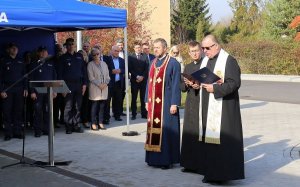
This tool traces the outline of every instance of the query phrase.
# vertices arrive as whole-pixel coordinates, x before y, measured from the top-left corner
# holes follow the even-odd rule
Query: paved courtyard
[[[165,170],[149,167],[144,162],[145,158],[144,145],[146,124],[144,119],[139,118],[130,126],[130,130],[137,131],[141,135],[129,137],[122,136],[122,132],[126,131],[125,118],[122,122],[113,122],[106,131],[93,131],[87,130],[82,134],[74,133],[67,136],[62,129],[56,129],[54,148],[54,157],[56,161],[73,161],[69,166],[62,166],[55,168],[42,168],[23,165],[19,165],[0,170],[0,186],[61,186],[99,186],[142,187],[154,186],[158,187],[181,186],[197,187],[204,186],[213,186],[209,184],[203,184],[201,175],[186,173],[182,173],[179,166],[169,170]],[[246,180],[227,182],[224,186],[283,186],[296,187],[300,181],[300,162],[299,158],[300,128],[299,124],[300,105],[248,100],[241,100],[241,106],[244,136],[245,164]],[[25,156],[30,159],[44,161],[48,160],[48,137],[34,138],[31,130],[29,130],[26,137]],[[0,166],[18,162],[17,155],[21,155],[22,141],[16,139],[6,142],[0,139]]]

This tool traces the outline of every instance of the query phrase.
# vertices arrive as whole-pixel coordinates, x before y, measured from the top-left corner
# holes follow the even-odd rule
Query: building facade
[[[144,26],[145,29],[150,31],[150,35],[152,40],[153,40],[157,38],[164,38],[167,42],[169,47],[171,44],[171,25],[170,4],[170,0],[140,0],[141,5],[140,3],[141,8],[147,11],[150,11],[151,13],[149,20],[145,22],[143,26]]]

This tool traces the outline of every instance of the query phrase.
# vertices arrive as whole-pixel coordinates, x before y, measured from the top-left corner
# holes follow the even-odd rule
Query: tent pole
[[[126,92],[126,115],[127,132],[129,132],[129,122],[130,124],[129,119],[129,91],[128,74],[128,49],[127,32],[127,27],[125,27],[124,30],[124,45],[125,51],[124,49],[125,66],[125,76]]]
[[[76,31],[77,43],[77,51],[82,49],[82,31]]]
[[[128,70],[128,53],[127,49],[128,49],[127,31],[127,27],[126,27],[122,30],[124,30],[124,51],[125,69],[125,78],[126,90],[125,88],[126,96],[126,111],[127,123],[126,128],[127,126],[127,131],[122,133],[123,136],[135,136],[139,134],[135,131],[130,131],[129,128],[129,93]]]

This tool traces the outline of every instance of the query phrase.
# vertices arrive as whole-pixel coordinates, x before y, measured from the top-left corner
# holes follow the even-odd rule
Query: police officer
[[[79,124],[80,120],[80,112],[82,100],[82,96],[83,96],[86,90],[87,79],[87,75],[85,63],[83,57],[80,53],[75,53],[74,39],[69,37],[66,41],[66,46],[67,52],[60,57],[58,77],[59,80],[64,80],[71,91],[71,93],[63,93],[64,98],[65,96],[65,101],[64,120],[66,124],[66,134],[71,134],[73,130],[73,132],[77,132],[82,133],[84,128]]]
[[[48,95],[45,93],[38,93],[34,88],[30,88],[30,96],[33,101],[34,107],[34,120],[33,124],[34,130],[34,135],[35,137],[39,137],[43,134],[48,136],[50,121],[49,116]],[[53,59],[49,58],[47,48],[42,46],[40,46],[37,51],[38,61],[31,63],[30,68],[32,72],[29,76],[30,80],[36,81],[43,80],[56,80],[56,72],[55,67],[53,61]],[[55,98],[56,94],[54,94]]]
[[[27,80],[25,79],[17,83],[17,81],[21,79],[25,75],[26,69],[25,64],[17,57],[18,51],[18,47],[13,42],[8,45],[8,56],[4,57],[2,62],[0,65],[0,89],[2,101],[3,116],[3,120],[4,134],[5,135],[4,140],[7,141],[13,137],[21,139],[23,138],[22,129],[22,125],[24,124],[23,119],[23,113],[24,97],[26,97],[28,93],[27,90]],[[12,84],[16,84],[13,87],[9,88]]]

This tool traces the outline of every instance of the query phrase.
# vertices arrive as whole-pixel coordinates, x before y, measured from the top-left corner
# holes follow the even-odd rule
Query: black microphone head
[[[42,63],[46,62],[50,60],[53,60],[54,56],[50,55],[44,58],[39,59],[38,62],[42,62]]]

